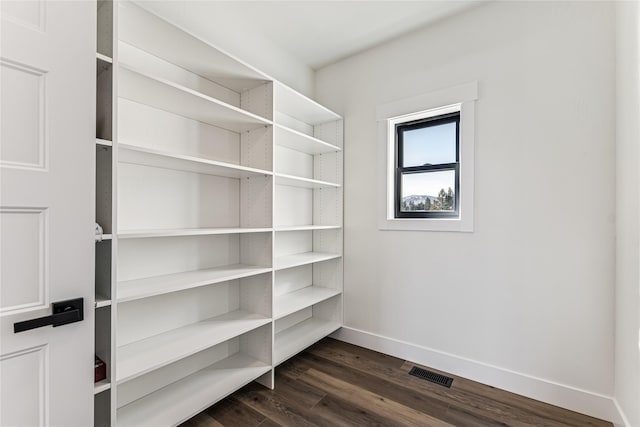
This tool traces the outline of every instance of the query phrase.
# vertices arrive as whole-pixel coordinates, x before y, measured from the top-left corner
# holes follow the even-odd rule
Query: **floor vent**
[[[420,368],[414,366],[409,372],[409,374],[428,381],[447,387],[451,387],[454,378],[439,374]]]

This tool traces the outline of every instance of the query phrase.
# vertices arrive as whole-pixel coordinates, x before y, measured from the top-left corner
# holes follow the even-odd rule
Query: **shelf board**
[[[108,379],[106,379],[98,382],[94,383],[94,395],[98,394],[111,388],[111,385]]]
[[[280,270],[300,266],[314,263],[333,259],[340,258],[342,255],[329,253],[311,252],[305,252],[307,253],[302,253],[283,256],[278,257],[274,259],[274,270]]]
[[[165,275],[118,282],[117,287],[117,299],[119,303],[198,287],[242,278],[270,272],[271,268],[262,267],[238,264],[220,267]]]
[[[274,227],[274,231],[278,232],[301,231],[329,230],[330,229],[339,229],[342,227],[338,225],[302,225],[300,226],[284,226]]]
[[[111,305],[111,299],[107,297],[102,295],[96,294],[95,299],[94,306],[95,308],[99,308],[106,307]]]
[[[300,177],[278,173],[275,174],[275,183],[278,185],[282,185],[313,189],[324,188],[339,188],[340,184]]]
[[[104,55],[97,53],[96,56],[97,56],[96,67],[96,76],[97,78],[103,73],[111,69],[112,65],[113,66],[111,58],[108,57]]]
[[[113,144],[111,143],[113,142],[108,140],[97,138],[96,139],[96,144],[99,146],[107,146],[111,147]]]
[[[341,116],[289,87],[279,82],[274,82],[274,96],[275,108],[277,111],[310,125],[315,125],[341,119]]]
[[[154,167],[199,173],[239,179],[254,176],[267,176],[272,175],[272,172],[264,170],[227,163],[186,155],[177,154],[155,149],[125,144],[118,144],[118,161],[124,163],[129,163]]]
[[[239,93],[266,83],[272,79],[250,66],[192,34],[188,31],[164,20],[128,2],[119,2],[120,6],[118,17],[118,38],[145,51]]]
[[[117,348],[117,385],[179,360],[250,331],[266,324],[270,323],[270,319],[259,314],[238,310],[188,325],[138,341]]]
[[[278,124],[274,125],[274,144],[312,155],[341,151],[340,147],[333,145],[311,136]]]
[[[97,59],[107,63],[112,64],[113,62],[112,58],[106,55],[96,52],[96,57]]]
[[[273,319],[278,319],[286,316],[341,294],[341,291],[317,286],[309,286],[302,289],[275,297]]]
[[[341,324],[337,321],[329,321],[312,317],[287,329],[275,335],[274,350],[274,366],[279,364],[326,336],[340,328]]]
[[[239,133],[265,126],[272,125],[271,121],[263,118],[171,81],[142,72],[121,64],[119,70],[119,96],[139,103]]]
[[[252,233],[271,232],[272,228],[193,228],[189,229],[170,229],[148,230],[121,230],[117,235],[119,239],[136,238],[174,237],[186,236],[209,235],[231,234]]]
[[[111,240],[113,236],[112,234],[103,234],[101,235],[96,235],[95,238],[96,242],[99,242],[107,240]]]
[[[231,356],[141,398],[117,410],[117,425],[122,427],[127,426],[146,426],[177,425],[205,409],[229,394],[270,371],[271,367],[265,363],[241,353],[237,353]]]

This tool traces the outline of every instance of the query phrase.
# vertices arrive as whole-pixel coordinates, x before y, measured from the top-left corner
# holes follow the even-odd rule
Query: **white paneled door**
[[[93,245],[95,157],[95,49],[96,4],[90,1],[0,0],[0,266],[0,426],[88,426],[93,424]],[[15,333],[15,323],[52,315],[52,303],[83,297],[84,320],[56,327],[44,326]],[[77,319],[80,313],[71,306],[59,308],[64,312],[49,320],[59,323]]]

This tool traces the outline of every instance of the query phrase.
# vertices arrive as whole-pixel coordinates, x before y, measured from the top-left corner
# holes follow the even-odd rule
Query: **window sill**
[[[473,232],[473,222],[469,220],[465,220],[460,218],[437,218],[432,219],[426,218],[421,219],[403,218],[394,218],[392,219],[383,219],[379,221],[378,228],[383,231],[421,231],[464,232]]]

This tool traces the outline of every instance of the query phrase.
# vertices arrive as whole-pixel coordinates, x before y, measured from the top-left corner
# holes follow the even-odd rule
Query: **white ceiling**
[[[411,1],[304,1],[213,1],[199,4],[200,10],[207,14],[223,15],[228,19],[262,35],[271,42],[279,46],[301,62],[315,70],[396,37],[430,24],[480,3],[478,0],[466,1],[441,1],[433,0]]]

